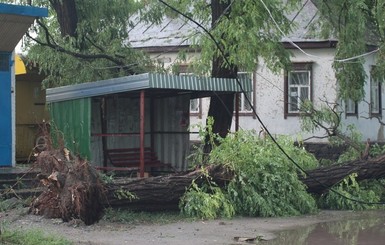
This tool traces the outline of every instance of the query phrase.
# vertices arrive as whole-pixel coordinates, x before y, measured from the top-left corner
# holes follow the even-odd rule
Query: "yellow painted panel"
[[[18,75],[22,74],[26,74],[26,69],[25,65],[23,61],[20,57],[21,56],[15,55],[15,74]]]

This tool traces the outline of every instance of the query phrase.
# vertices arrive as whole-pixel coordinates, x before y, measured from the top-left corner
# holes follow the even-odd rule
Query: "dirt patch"
[[[7,224],[8,229],[41,229],[47,233],[59,235],[72,241],[76,244],[114,245],[129,244],[224,244],[247,244],[233,240],[235,237],[248,238],[259,236],[267,240],[275,238],[274,232],[325,222],[346,219],[356,218],[366,216],[369,212],[327,211],[322,211],[316,215],[282,218],[236,218],[229,220],[224,219],[207,221],[186,221],[167,224],[153,224],[131,225],[113,222],[108,222],[102,219],[97,223],[86,227],[80,220],[74,220],[65,224],[59,219],[46,219],[40,216],[26,214],[26,210],[17,209],[6,213],[0,213],[0,220]]]

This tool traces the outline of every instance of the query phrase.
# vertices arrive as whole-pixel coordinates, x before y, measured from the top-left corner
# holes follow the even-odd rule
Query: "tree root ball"
[[[47,189],[40,194],[32,203],[30,209],[30,213],[44,216],[48,218],[60,218],[64,221],[67,222],[73,219],[81,219],[86,225],[90,225],[100,220],[103,214],[104,206],[106,202],[105,189],[104,185],[95,169],[91,167],[88,162],[79,158],[73,159],[65,156],[65,151],[52,150],[41,152],[37,158],[37,164],[43,172],[38,176],[42,183]]]

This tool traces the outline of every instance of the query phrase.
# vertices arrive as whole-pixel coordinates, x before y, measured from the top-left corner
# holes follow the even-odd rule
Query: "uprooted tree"
[[[34,214],[41,215],[52,218],[61,218],[65,221],[69,221],[73,219],[79,219],[83,220],[85,224],[89,225],[98,221],[103,216],[104,205],[106,201],[105,191],[105,187],[96,170],[85,161],[78,158],[72,158],[66,149],[52,149],[41,152],[37,158],[37,166],[41,169],[41,173],[37,176],[46,188],[32,203],[29,211]]]
[[[62,218],[65,222],[74,219],[82,219],[87,225],[97,222],[102,216],[105,207],[123,207],[135,210],[166,210],[179,208],[185,213],[205,218],[211,218],[219,216],[231,216],[235,214],[266,216],[293,215],[312,212],[317,208],[313,195],[318,196],[327,195],[330,188],[337,186],[340,182],[354,175],[356,181],[382,180],[385,176],[385,156],[371,157],[328,166],[320,167],[316,159],[301,147],[294,146],[293,142],[285,138],[278,139],[280,145],[306,173],[300,170],[282,154],[271,139],[262,139],[250,132],[241,132],[221,140],[221,145],[215,147],[211,153],[207,165],[197,167],[191,171],[141,179],[116,178],[106,183],[102,182],[100,174],[86,161],[72,157],[65,148],[55,149],[49,148],[38,155],[37,162],[42,171],[38,176],[46,187],[45,191],[32,202],[30,212],[52,218]],[[212,209],[221,211],[207,211]],[[208,213],[200,213],[204,210]]]

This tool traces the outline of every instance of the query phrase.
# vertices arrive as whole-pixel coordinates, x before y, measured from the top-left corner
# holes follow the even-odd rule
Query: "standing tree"
[[[110,78],[118,76],[133,74],[145,71],[148,66],[148,61],[143,54],[131,48],[128,42],[129,30],[133,25],[132,18],[137,17],[149,22],[158,23],[164,15],[171,16],[176,16],[176,12],[163,4],[159,0],[145,1],[124,0],[114,1],[87,1],[72,0],[68,1],[48,0],[34,1],[34,4],[50,6],[51,17],[38,22],[37,31],[37,37],[30,36],[28,59],[39,64],[40,69],[47,75],[45,86],[50,87]],[[203,35],[195,40],[195,44],[201,46],[200,67],[205,67],[201,72],[220,78],[235,78],[238,70],[246,72],[251,72],[255,70],[259,59],[263,59],[272,70],[278,71],[289,64],[289,54],[281,44],[282,37],[291,31],[291,24],[284,14],[293,10],[302,1],[296,0],[283,1],[279,0],[247,0],[243,1],[217,0],[208,1],[204,0],[190,1],[185,0],[179,1],[172,0],[166,2],[176,9],[188,14],[191,18],[198,21],[210,30],[211,38],[202,31]],[[231,126],[232,116],[234,108],[234,95],[212,96],[208,115],[214,118],[213,131],[225,137]]]
[[[219,78],[237,78],[237,71],[250,72],[255,71],[258,63],[261,59],[265,61],[268,67],[274,71],[279,71],[290,64],[289,53],[281,43],[282,37],[290,32],[292,27],[290,20],[286,18],[286,13],[293,11],[303,1],[295,0],[284,1],[278,0],[269,1],[255,0],[236,1],[224,0],[213,0],[211,1],[199,0],[194,2],[188,1],[166,1],[176,9],[187,14],[192,19],[200,23],[209,29],[210,35],[203,31],[201,37],[194,40],[201,49],[201,53],[198,67],[203,68],[200,72]],[[230,129],[231,125],[234,107],[234,94],[228,95],[216,95],[211,97],[208,115],[214,118],[213,132],[225,137]],[[154,0],[156,4],[160,1]]]
[[[131,48],[127,41],[129,30],[133,27],[133,23],[128,19],[140,10],[142,4],[137,1],[120,0],[111,2],[106,0],[94,1],[84,1],[70,0],[66,1],[54,0],[36,0],[33,4],[49,7],[50,18],[39,20],[32,31],[27,34],[28,61],[34,64],[38,64],[40,69],[46,76],[44,83],[45,87],[52,87],[98,80],[144,72],[149,64],[149,61],[145,54]]]

